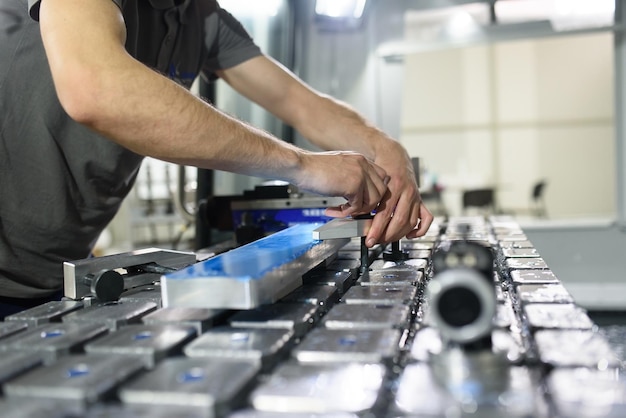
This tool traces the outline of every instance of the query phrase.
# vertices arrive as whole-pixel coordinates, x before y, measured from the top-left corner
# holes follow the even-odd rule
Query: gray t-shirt
[[[87,257],[101,231],[112,219],[134,182],[143,157],[127,150],[70,119],[61,107],[57,98],[42,44],[37,19],[40,0],[3,0],[0,9],[0,296],[31,298],[47,296],[62,287],[62,262]],[[123,12],[127,31],[126,49],[135,58],[188,88],[199,74],[212,79],[216,70],[232,67],[262,53],[240,24],[212,0],[113,0]]]

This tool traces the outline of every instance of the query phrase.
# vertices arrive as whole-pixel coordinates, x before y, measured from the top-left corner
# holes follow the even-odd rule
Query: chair
[[[442,216],[447,217],[448,213],[442,198],[441,189],[436,184],[431,190],[427,191],[420,191],[420,196],[422,200],[426,205],[430,211],[434,216]]]
[[[531,195],[530,210],[533,215],[539,218],[548,218],[546,206],[544,198],[544,193],[547,182],[544,180],[540,180],[533,186]]]
[[[481,189],[465,190],[462,196],[462,207],[464,215],[470,207],[480,209],[489,213],[496,213],[495,192],[493,188],[485,188]]]

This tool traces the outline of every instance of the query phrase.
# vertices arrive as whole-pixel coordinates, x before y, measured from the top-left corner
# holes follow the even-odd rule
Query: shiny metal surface
[[[163,291],[163,307],[193,307],[219,309],[251,309],[261,305],[275,302],[303,284],[302,275],[332,256],[347,240],[314,241],[311,237],[311,232],[316,225],[300,224],[249,244],[227,252],[178,272],[163,276],[161,283]]]
[[[85,283],[85,278],[103,270],[131,269],[134,267],[149,264],[156,264],[163,267],[176,269],[196,263],[196,254],[152,248],[125,253],[101,257],[94,257],[81,260],[68,261],[63,264],[64,278],[64,293],[66,297],[78,300],[90,294],[91,290],[88,284]],[[152,275],[147,279],[149,283],[160,277]]]
[[[623,352],[613,350],[614,340],[622,341],[623,333],[608,339],[571,297],[514,221],[505,217],[479,218],[471,217],[438,220],[425,238],[401,241],[411,258],[403,263],[383,260],[384,245],[369,250],[370,265],[366,272],[360,270],[360,238],[331,240],[337,246],[309,255],[295,281],[303,285],[278,298],[282,284],[273,281],[264,288],[276,301],[245,309],[216,309],[204,307],[160,307],[159,283],[142,284],[132,279],[118,302],[105,303],[88,295],[77,301],[42,305],[0,323],[0,417],[243,418],[431,418],[472,417],[489,418],[618,417],[624,413]],[[434,279],[435,251],[466,239],[490,247],[495,255],[492,272],[483,278],[494,289],[489,298],[496,308],[485,337],[475,342],[452,341],[433,318],[433,306],[425,291]],[[262,262],[279,265],[276,279],[295,280],[282,267],[300,258],[276,245],[263,249],[275,254]],[[241,260],[252,273],[248,284],[266,277],[257,260],[246,254]],[[203,286],[187,288],[190,297],[209,300],[214,295]],[[305,253],[317,244],[309,230],[302,242],[290,241]],[[232,293],[234,300],[251,293]]]
[[[372,223],[373,219],[362,219],[341,218],[335,219],[315,229],[312,233],[313,239],[320,240],[360,237],[367,235]]]

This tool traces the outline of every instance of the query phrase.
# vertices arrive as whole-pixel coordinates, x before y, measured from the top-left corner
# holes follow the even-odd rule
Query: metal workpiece
[[[0,340],[0,352],[23,352],[36,353],[42,356],[46,363],[51,363],[62,357],[81,350],[84,345],[93,339],[105,334],[108,328],[102,324],[87,324],[83,323],[65,324],[56,323],[42,326],[31,329]]]
[[[329,329],[344,330],[373,330],[398,329],[407,329],[409,326],[412,312],[410,307],[405,305],[367,305],[337,304],[323,318],[321,325]]]
[[[119,397],[125,404],[158,405],[193,407],[211,414],[207,416],[222,416],[231,408],[238,405],[241,401],[240,396],[254,380],[259,371],[259,365],[252,362],[242,361],[226,361],[222,359],[193,358],[177,357],[162,361],[155,369],[144,374],[120,388],[118,392]]]
[[[283,329],[237,328],[223,326],[214,329],[200,336],[184,348],[185,355],[192,358],[205,358],[219,360],[244,360],[254,362],[266,369],[274,366],[281,356],[290,346],[294,339],[294,331]]]
[[[121,356],[72,355],[61,358],[51,365],[39,368],[6,383],[3,387],[5,394],[10,397],[37,399],[51,399],[74,405],[83,406],[89,405],[106,399],[117,386],[143,369],[142,363],[133,358]]]
[[[515,285],[530,284],[559,284],[561,283],[554,273],[550,270],[519,270],[511,271],[510,274],[512,280]]]
[[[427,268],[428,264],[428,260],[419,258],[420,259],[411,259],[404,261],[388,261],[380,259],[376,259],[370,264],[370,268],[372,271],[404,269],[409,269],[414,270],[423,271]]]
[[[536,344],[540,360],[544,363],[556,368],[561,367],[586,367],[598,370],[615,369],[620,367],[621,363],[615,352],[603,336],[592,330],[562,330],[539,330],[534,333],[534,340]]]
[[[162,308],[148,314],[142,318],[142,322],[147,325],[168,325],[191,326],[195,328],[198,335],[203,333],[210,329],[214,324],[225,316],[225,311],[200,308]]]
[[[110,302],[91,306],[68,314],[62,317],[63,323],[93,324],[106,325],[112,332],[126,325],[139,323],[142,317],[156,310],[158,306],[153,302],[120,302]]]
[[[86,408],[80,405],[71,405],[61,400],[27,397],[12,397],[14,398],[4,397],[0,399],[0,411],[2,411],[3,417],[18,418],[35,418],[58,417],[74,417],[85,416]]]
[[[556,412],[559,417],[570,418],[590,418],[594,417],[613,418],[621,418],[626,416],[626,381],[620,370],[614,369],[601,370],[586,368],[569,368],[553,370],[547,378],[547,387],[555,404]]]
[[[30,327],[46,324],[52,322],[58,322],[62,316],[79,309],[83,308],[83,303],[79,301],[51,301],[33,308],[5,317],[3,321],[17,321],[26,323]]]
[[[337,218],[339,219],[334,219],[320,226],[313,230],[312,235],[314,239],[319,240],[360,237],[366,236],[372,224],[373,220],[372,218],[365,219],[343,218]]]
[[[167,271],[177,270],[190,265],[196,262],[196,256],[192,253],[151,248],[119,254],[100,257],[93,257],[80,260],[68,261],[63,264],[64,278],[64,295],[71,299],[78,300],[86,296],[94,296],[103,301],[117,300],[124,290],[158,281],[161,275]]]
[[[505,261],[505,266],[512,270],[542,270],[540,269],[548,270],[549,268],[547,264],[543,258],[532,257],[534,258],[507,258]]]
[[[316,328],[310,332],[292,352],[292,356],[300,363],[314,364],[321,363],[347,363],[351,362],[364,363],[391,363],[398,356],[401,330],[385,329],[369,330],[365,329],[349,330],[321,328]]]
[[[503,256],[507,258],[539,258],[540,256],[538,251],[534,248],[519,248],[521,249],[513,248],[503,248],[501,251]]]
[[[519,299],[522,304],[531,303],[561,303],[574,304],[574,299],[563,285],[554,283],[556,284],[526,284],[517,286],[516,289]]]
[[[27,322],[17,321],[12,321],[8,322],[0,322],[0,342],[5,338],[24,331],[29,328]]]
[[[321,316],[322,315],[327,312],[339,299],[339,294],[338,290],[335,286],[327,285],[303,285],[303,286],[290,293],[278,302],[285,303],[302,303],[315,305],[319,307]]]
[[[337,252],[348,240],[344,239],[317,241],[312,238],[312,231],[320,224],[300,224],[227,252],[174,273],[163,276],[161,282],[163,293],[163,307],[192,307],[218,309],[251,309],[261,305],[275,302],[302,285],[303,275]]]
[[[381,392],[386,371],[385,367],[379,364],[346,363],[342,364],[331,363],[319,365],[302,365],[295,362],[280,365],[267,381],[263,383],[252,392],[250,399],[252,406],[259,411],[287,413],[291,416],[298,413],[321,414],[342,412],[357,413],[368,411],[375,407]]]
[[[301,337],[312,328],[318,316],[319,307],[315,305],[300,303],[278,303],[271,305],[265,305],[253,310],[240,311],[234,314],[228,321],[231,327],[248,328],[285,329],[293,331],[296,337]]]
[[[359,416],[355,414],[349,413],[335,412],[319,414],[301,413],[291,413],[269,412],[258,411],[253,409],[246,409],[232,413],[226,418],[359,418]]]
[[[124,293],[118,300],[119,302],[124,303],[135,303],[150,302],[156,304],[157,308],[162,308],[162,292],[160,286],[150,285],[142,286],[130,290]]]
[[[129,325],[116,332],[111,333],[85,345],[84,349],[86,353],[97,355],[121,355],[133,357],[143,362],[147,367],[152,368],[160,361],[168,356],[182,354],[182,347],[196,336],[196,330],[192,327],[169,325],[162,326],[146,325]]]
[[[3,383],[19,375],[23,374],[36,367],[42,365],[44,361],[44,357],[41,353],[25,351],[15,351],[13,352],[4,352],[0,357],[0,383]]]
[[[315,270],[315,271],[305,275],[303,278],[305,285],[317,285],[324,286],[326,285],[335,287],[340,295],[346,292],[353,284],[357,276],[357,275],[350,271],[319,271]]]
[[[495,329],[492,333],[492,346],[490,349],[491,353],[497,356],[501,359],[506,359],[506,363],[513,365],[523,363],[526,358],[527,350],[524,344],[521,334],[502,329]],[[446,343],[442,340],[441,335],[437,329],[433,327],[425,327],[417,330],[409,350],[409,358],[414,361],[427,362],[431,361],[431,356],[441,354],[447,347]]]
[[[538,381],[527,368],[521,367],[481,370],[476,366],[458,370],[459,376],[466,371],[470,373],[460,385],[454,386],[458,376],[450,376],[449,382],[441,382],[427,363],[417,363],[406,366],[400,377],[395,398],[395,409],[400,415],[437,417],[473,415],[483,417],[547,417],[545,403],[537,389]],[[472,371],[479,374],[471,375]]]
[[[585,310],[574,304],[535,303],[534,303],[523,306],[523,311],[531,328],[540,329],[592,329],[594,324],[587,314]]]
[[[363,286],[395,286],[400,285],[415,286],[422,281],[424,275],[422,271],[411,269],[390,269],[383,270],[370,270],[367,275],[363,275],[357,280],[357,284]]]
[[[396,285],[392,286],[361,286],[355,285],[341,298],[342,302],[349,304],[384,305],[412,305],[416,303],[417,288],[413,286]]]
[[[408,253],[408,260],[384,260],[382,244],[367,250],[368,269],[362,270],[361,237],[314,240],[312,231],[320,224],[290,228],[233,251],[226,260],[219,255],[180,269],[136,258],[106,267],[122,276],[124,288],[118,300],[106,302],[91,292],[81,298],[43,304],[0,321],[0,381],[4,393],[0,401],[0,415],[29,418],[38,416],[240,418],[389,418],[471,416],[495,418],[620,417],[626,412],[621,337],[594,323],[585,310],[581,309],[511,217],[452,218],[435,223],[425,238],[400,240],[399,247]]]

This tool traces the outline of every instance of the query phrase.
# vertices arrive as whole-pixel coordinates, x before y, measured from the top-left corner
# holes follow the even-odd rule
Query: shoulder
[[[28,0],[28,5],[29,13],[32,19],[39,21],[39,13],[41,2],[46,0]],[[122,8],[122,6],[123,0],[109,0],[116,4],[118,7]]]

